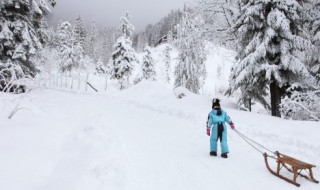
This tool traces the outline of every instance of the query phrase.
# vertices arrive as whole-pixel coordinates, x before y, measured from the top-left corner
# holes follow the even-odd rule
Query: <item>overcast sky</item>
[[[106,26],[111,27],[117,27],[119,24],[120,17],[124,15],[126,11],[129,11],[131,15],[131,22],[135,27],[137,31],[142,31],[147,24],[154,23],[158,21],[163,17],[169,13],[173,9],[182,9],[184,4],[185,0],[56,0],[57,4],[53,9],[53,13],[50,17],[49,21],[52,26],[52,24],[56,25],[59,20],[68,20],[75,19],[78,15],[82,15],[86,22],[90,22],[94,19],[100,29]]]

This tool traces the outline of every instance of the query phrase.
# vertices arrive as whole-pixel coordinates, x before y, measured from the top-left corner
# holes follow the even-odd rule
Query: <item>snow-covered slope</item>
[[[228,159],[209,156],[209,138],[205,133],[206,118],[211,106],[210,98],[189,93],[182,89],[186,95],[183,99],[176,98],[176,92],[159,82],[143,82],[132,88],[112,95],[92,94],[85,94],[39,89],[23,95],[16,95],[0,94],[0,169],[0,179],[1,189],[12,190],[68,190],[72,189],[81,190],[100,190],[104,189],[121,190],[139,190],[218,189],[232,190],[247,189],[267,190],[274,189],[291,190],[295,187],[282,180],[271,175],[266,169],[262,155],[250,147],[235,133],[229,129],[229,138],[230,154]],[[309,122],[288,121],[273,117],[235,110],[232,102],[223,101],[223,106],[234,121],[237,129],[271,149],[279,151],[318,165],[320,156],[319,123]],[[314,184],[298,177],[303,189],[308,190],[319,189],[319,185]],[[18,103],[19,110],[9,121],[7,117]],[[320,171],[317,167],[314,172],[316,178],[320,178]]]

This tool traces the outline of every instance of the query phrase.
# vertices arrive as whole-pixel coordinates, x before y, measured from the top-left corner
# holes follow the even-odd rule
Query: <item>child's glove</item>
[[[207,128],[207,135],[210,136],[211,129],[209,128]]]
[[[230,123],[230,126],[233,131],[235,128],[235,127],[234,123]]]

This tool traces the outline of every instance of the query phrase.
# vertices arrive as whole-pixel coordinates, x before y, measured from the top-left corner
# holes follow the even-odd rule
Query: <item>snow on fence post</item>
[[[60,80],[61,78],[60,84],[61,89],[62,87],[63,79],[63,75],[64,74],[60,73]]]
[[[87,91],[88,87],[88,85],[89,73],[87,73],[85,84],[85,91]]]
[[[50,83],[51,87],[54,87],[54,80],[53,73],[50,73]]]
[[[54,87],[55,86],[54,82],[55,84],[55,78],[53,73],[50,73],[51,81],[51,86]]]
[[[66,72],[65,74],[65,88],[67,88],[68,84],[68,77]]]
[[[73,75],[71,73],[71,91],[73,88]]]
[[[80,90],[80,84],[81,80],[79,79],[81,79],[81,75],[79,71],[78,76],[78,90]]]
[[[105,80],[105,92],[107,89],[108,83],[107,85],[108,81],[108,75],[106,73]]]
[[[58,85],[58,74],[57,73],[53,76],[55,76],[55,85],[53,86],[57,87]]]
[[[47,85],[47,77],[45,72],[44,74],[44,86],[46,89]]]
[[[41,72],[39,75],[38,82],[38,86],[41,87],[42,86],[41,82],[42,76]]]

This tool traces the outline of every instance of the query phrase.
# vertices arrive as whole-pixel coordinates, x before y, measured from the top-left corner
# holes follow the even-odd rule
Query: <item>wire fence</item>
[[[108,76],[106,75],[98,75],[87,73],[58,73],[42,72],[32,79],[26,79],[21,81],[20,84],[31,87],[38,87],[58,89],[66,89],[76,91],[89,92],[87,91],[102,92],[107,91],[108,85]]]

